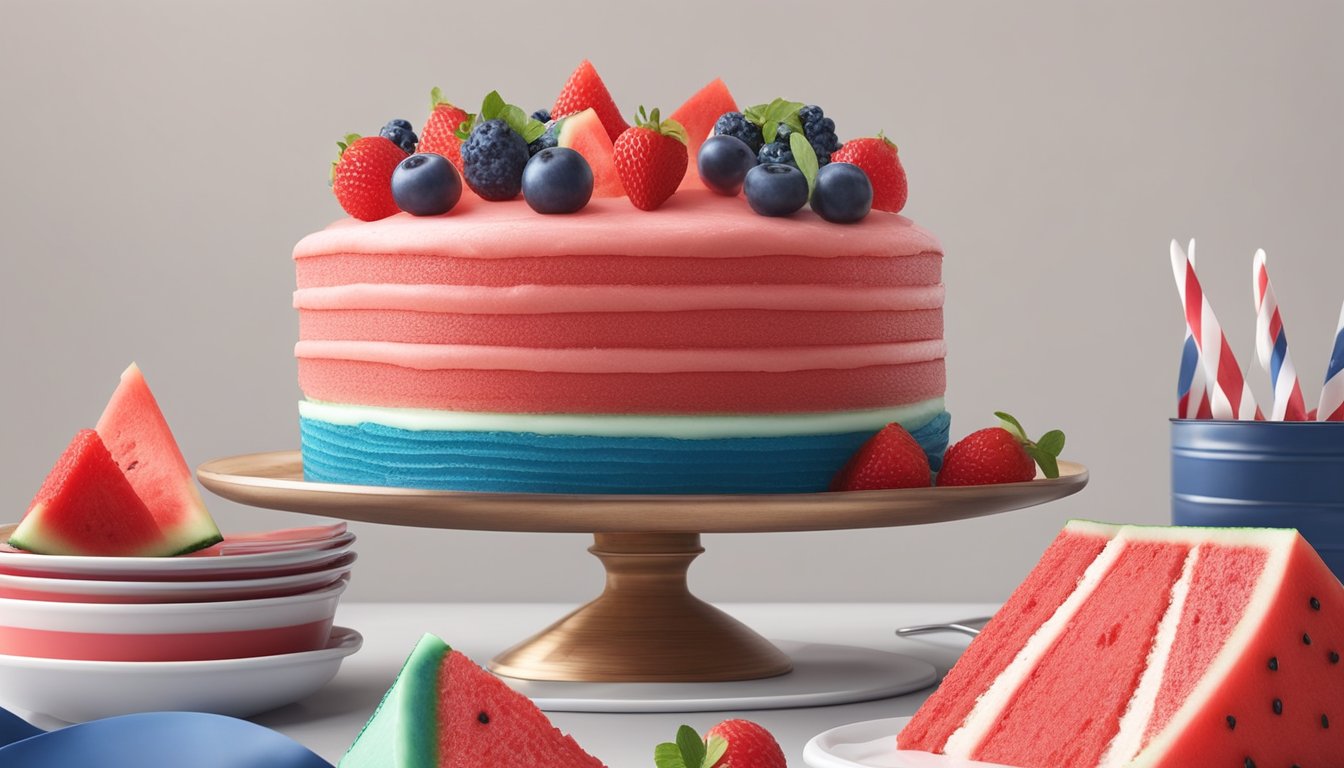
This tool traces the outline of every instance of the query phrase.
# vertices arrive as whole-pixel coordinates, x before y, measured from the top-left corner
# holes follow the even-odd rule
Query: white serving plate
[[[0,598],[85,603],[142,603],[217,602],[287,596],[321,588],[345,577],[350,571],[356,558],[355,552],[348,552],[327,566],[316,570],[264,578],[193,581],[137,581],[62,579],[15,575],[0,573]]]
[[[305,698],[322,688],[335,676],[343,659],[359,650],[363,637],[353,629],[335,626],[324,649],[300,653],[240,659],[185,662],[104,662],[43,659],[0,655],[0,706],[71,723],[140,712],[159,711],[198,711],[246,718]]]
[[[351,532],[312,543],[305,548],[235,554],[214,547],[186,556],[158,558],[148,557],[98,557],[32,554],[0,545],[0,574],[61,578],[118,580],[182,580],[260,578],[295,573],[328,566],[348,551],[356,538]],[[0,536],[4,536],[6,529],[0,528]]]
[[[899,717],[852,723],[828,730],[811,739],[805,746],[803,756],[805,764],[811,768],[1010,768],[1005,766],[920,752],[896,750],[896,735],[911,718]]]

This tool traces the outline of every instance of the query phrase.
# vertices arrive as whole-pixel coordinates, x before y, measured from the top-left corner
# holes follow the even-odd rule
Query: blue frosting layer
[[[825,491],[834,474],[873,432],[775,437],[696,439],[552,435],[517,432],[416,431],[370,423],[348,426],[300,417],[305,477],[312,481],[464,491],[576,493],[765,493]],[[938,470],[948,442],[950,416],[945,410],[911,433],[929,455],[932,468]]]

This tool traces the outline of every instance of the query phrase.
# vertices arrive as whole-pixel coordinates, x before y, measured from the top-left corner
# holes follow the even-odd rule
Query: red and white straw
[[[1216,419],[1262,419],[1263,415],[1255,402],[1254,397],[1228,342],[1207,299],[1204,295],[1193,266],[1174,239],[1171,244],[1171,261],[1175,280],[1183,305],[1187,324],[1199,350],[1208,385],[1212,417]]]
[[[1177,388],[1178,400],[1178,408],[1177,417],[1184,419],[1206,419],[1212,417],[1206,386],[1206,378],[1199,356],[1198,348],[1187,324],[1182,351],[1182,356]],[[1195,242],[1192,238],[1189,243],[1187,257],[1191,265],[1196,265]]]
[[[1270,374],[1273,386],[1273,402],[1270,418],[1277,421],[1301,421],[1308,418],[1299,379],[1290,355],[1284,326],[1274,290],[1268,275],[1265,250],[1261,249],[1256,252],[1253,263],[1253,290],[1257,315],[1256,341],[1258,362],[1263,370]]]

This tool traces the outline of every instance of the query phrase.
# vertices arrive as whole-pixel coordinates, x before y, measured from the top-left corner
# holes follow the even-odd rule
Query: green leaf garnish
[[[470,138],[471,132],[480,124],[490,120],[499,119],[503,121],[515,132],[522,136],[526,143],[530,143],[546,132],[545,124],[532,118],[519,107],[507,103],[497,91],[491,91],[484,99],[479,112],[471,115],[456,129],[456,136],[464,141]]]
[[[727,741],[720,736],[713,736],[706,743],[693,728],[687,725],[681,725],[677,732],[675,743],[667,742],[657,745],[654,751],[654,761],[657,768],[711,768],[722,758],[728,747]]]
[[[999,419],[1003,428],[1009,432],[1021,443],[1024,450],[1040,467],[1045,477],[1053,479],[1059,477],[1058,458],[1062,453],[1065,443],[1065,434],[1059,430],[1051,430],[1035,441],[1028,438],[1024,429],[1018,420],[1006,412],[995,412],[995,416]]]
[[[723,756],[726,752],[728,748],[728,741],[719,735],[714,735],[709,738],[706,748],[706,755],[704,761],[704,768],[713,768]]]
[[[795,131],[789,135],[790,148],[797,166],[807,180],[809,193],[814,189],[816,178],[819,168],[819,163],[814,149],[801,131]]]
[[[777,98],[767,104],[757,105],[746,109],[743,114],[748,121],[757,125],[761,128],[764,140],[767,143],[775,141],[779,124],[784,122],[796,131],[801,132],[803,127],[797,112],[805,106],[802,102],[787,101],[781,98]]]

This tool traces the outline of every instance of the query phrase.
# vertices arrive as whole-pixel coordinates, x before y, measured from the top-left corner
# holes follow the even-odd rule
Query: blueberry
[[[529,158],[528,145],[504,120],[492,119],[483,122],[476,126],[460,149],[464,167],[464,175],[467,185],[485,200],[501,201],[515,198],[521,190],[522,172]]]
[[[714,127],[713,135],[726,135],[735,137],[747,144],[754,152],[758,151],[763,143],[763,139],[760,127],[748,121],[741,112],[729,112],[720,116],[717,120]]]
[[[525,200],[531,208],[539,213],[554,214],[573,213],[583,208],[590,200],[594,186],[594,178],[590,165],[580,153],[570,148],[552,147],[540,151],[528,161],[522,175],[522,189]]]
[[[380,131],[379,135],[389,139],[409,154],[414,152],[419,139],[414,132],[409,122],[403,119],[392,119]]]
[[[809,105],[799,110],[798,114],[803,126],[805,135],[817,155],[819,165],[825,165],[829,163],[831,154],[839,150],[842,145],[835,132],[835,125],[833,120],[824,116],[822,109],[815,105]]]
[[[531,118],[543,123],[551,122],[551,114],[549,110],[545,109],[540,109],[531,114]]]
[[[394,200],[400,209],[417,216],[432,216],[447,213],[458,203],[462,192],[462,182],[455,167],[442,155],[431,153],[413,154],[401,162],[394,170],[391,181],[391,188]]]
[[[744,190],[748,203],[756,213],[766,216],[786,216],[798,211],[808,200],[808,184],[802,172],[794,166],[775,163],[759,165],[750,169],[745,177]]]
[[[760,147],[758,154],[758,163],[763,164],[785,164],[796,167],[796,162],[787,142],[775,141]]]
[[[740,193],[747,173],[758,164],[756,156],[748,145],[733,136],[719,135],[706,138],[699,151],[697,158],[697,167],[701,179],[709,189],[722,195],[734,196]]]
[[[870,211],[873,197],[872,185],[865,172],[857,166],[849,163],[835,162],[819,169],[811,197],[811,208],[825,220],[836,223],[851,223],[863,219]]]

